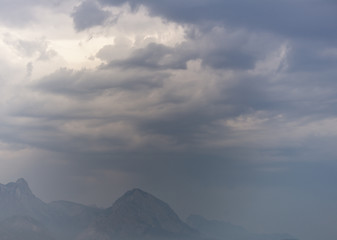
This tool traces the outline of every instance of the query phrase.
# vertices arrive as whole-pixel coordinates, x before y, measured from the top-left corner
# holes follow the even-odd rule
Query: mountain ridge
[[[189,225],[180,218],[168,204],[153,195],[138,188],[131,189],[125,193],[113,203],[111,207],[105,209],[101,209],[69,201],[54,201],[50,203],[45,203],[34,195],[25,179],[20,178],[15,182],[10,182],[6,184],[0,184],[0,236],[8,236],[0,239],[3,240],[98,240],[216,240],[226,240],[229,238],[222,238],[221,231],[214,235],[207,233],[207,227],[201,227],[213,222],[199,218],[197,226],[188,221]],[[272,235],[261,236],[242,234],[238,231],[235,238],[231,238],[231,240],[268,240],[264,237]],[[273,235],[270,240],[285,240],[277,235]],[[19,230],[20,234],[16,233],[15,229]],[[239,226],[237,230],[243,230]],[[228,228],[233,233],[232,228]]]

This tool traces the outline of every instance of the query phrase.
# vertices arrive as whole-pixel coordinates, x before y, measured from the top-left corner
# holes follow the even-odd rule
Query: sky
[[[24,176],[35,195],[47,202],[63,199],[107,208],[127,190],[137,187],[149,192],[167,202],[183,219],[193,213],[243,226],[251,231],[267,233],[289,233],[301,240],[335,240],[337,233],[337,109],[337,2],[332,0],[183,0],[138,0],[0,0],[0,183],[8,183]]]

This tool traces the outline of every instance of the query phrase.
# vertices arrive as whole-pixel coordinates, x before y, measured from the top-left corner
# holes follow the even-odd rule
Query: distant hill
[[[115,202],[112,207],[108,208],[105,213],[105,214],[95,219],[94,223],[78,238],[81,240],[91,240],[104,236],[108,239],[114,239],[116,238],[127,239],[183,239],[198,238],[199,236],[197,231],[190,227],[180,219],[174,211],[164,202],[150,194],[138,189],[134,189],[126,193]]]

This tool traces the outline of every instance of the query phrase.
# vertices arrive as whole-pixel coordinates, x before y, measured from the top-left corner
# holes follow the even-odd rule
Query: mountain
[[[234,225],[230,223],[216,220],[208,220],[203,217],[199,215],[190,215],[186,220],[187,224],[196,229],[206,238],[216,239],[221,240],[297,240],[288,234],[261,234],[253,233],[240,226]]]
[[[40,223],[34,219],[30,217],[26,216],[14,216],[2,221],[0,224],[0,232],[1,240],[55,240],[45,226]]]
[[[48,208],[47,204],[42,201],[33,194],[29,187],[27,182],[23,178],[19,178],[16,182],[11,182],[6,185],[0,184],[0,220],[3,220],[9,217],[14,216],[30,216],[41,221],[46,222],[50,221],[49,216]]]
[[[198,232],[184,223],[170,207],[169,205],[154,196],[139,189],[134,189],[127,192],[114,203],[112,207],[107,209],[105,214],[95,219],[93,223],[78,239],[82,240],[113,239],[185,239],[198,237]]]
[[[43,223],[55,238],[65,240],[72,240],[81,232],[85,230],[88,226],[103,210],[75,203],[64,201],[58,201],[47,204],[35,196],[30,189],[28,184],[22,177],[15,182],[11,182],[6,184],[0,184],[0,221],[14,218],[21,223],[25,220],[29,222],[27,218],[29,217],[31,223]],[[25,235],[29,236],[29,228],[25,230]],[[2,228],[2,233],[6,232],[9,225],[5,228]],[[5,240],[4,236],[0,231],[1,240]],[[33,230],[32,235],[36,234]],[[9,236],[13,236],[12,232]],[[8,239],[13,239],[9,237]]]
[[[2,236],[8,236],[9,240],[19,240],[21,235],[30,236],[36,236],[35,239],[39,239],[35,230],[37,229],[44,229],[47,231],[40,231],[51,233],[55,239],[69,240],[80,239],[110,240],[115,238],[122,239],[138,239],[142,238],[147,239],[168,238],[173,239],[185,239],[197,236],[198,233],[181,220],[169,205],[150,194],[139,189],[135,189],[127,192],[121,197],[109,208],[105,209],[101,209],[67,201],[55,201],[48,204],[44,202],[35,196],[30,189],[27,182],[22,178],[15,182],[11,182],[7,184],[0,184],[0,220],[8,221],[6,227],[0,227],[0,232],[1,240],[6,239]],[[20,229],[15,237],[13,237],[15,226]],[[23,231],[19,226],[26,226]],[[40,223],[45,224],[42,228]]]

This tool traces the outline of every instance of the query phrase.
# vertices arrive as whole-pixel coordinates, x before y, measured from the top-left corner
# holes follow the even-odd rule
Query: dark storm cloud
[[[106,65],[104,69],[90,71],[86,70],[75,71],[62,69],[42,79],[34,87],[41,92],[58,96],[63,96],[66,100],[73,101],[80,99],[86,102],[107,95],[122,95],[127,91],[135,91],[130,96],[135,98],[144,97],[158,90],[158,102],[150,106],[162,109],[164,113],[150,115],[146,118],[134,115],[128,121],[140,135],[150,135],[167,137],[174,142],[192,144],[196,136],[210,135],[205,129],[217,126],[212,124],[220,120],[224,121],[257,111],[266,111],[276,115],[285,113],[293,119],[304,114],[310,115],[315,110],[328,116],[333,105],[325,103],[323,108],[320,103],[333,102],[334,98],[332,94],[324,95],[329,88],[321,85],[315,79],[300,75],[291,72],[280,81],[269,81],[268,76],[243,74],[239,76],[234,76],[229,85],[220,80],[216,81],[214,88],[219,90],[213,95],[208,97],[208,91],[197,100],[192,98],[193,89],[184,95],[175,95],[173,91],[179,91],[179,83],[171,83],[177,87],[172,87],[168,81],[170,74],[162,71],[187,70],[187,61],[200,59],[203,66],[209,66],[217,70],[229,70],[244,71],[254,69],[256,62],[261,61],[273,47],[275,43],[264,44],[273,38],[263,36],[252,41],[249,32],[236,36],[235,31],[218,34],[215,28],[207,31],[209,35],[205,36],[201,33],[201,37],[191,38],[181,44],[171,47],[156,43],[152,43],[143,48],[135,50],[128,58],[120,60],[114,60]],[[267,10],[272,7],[267,2],[257,1],[253,7],[250,3],[241,1],[237,3],[214,1],[207,3],[202,1],[185,2],[181,3],[181,8],[177,9],[178,3],[174,2],[162,2],[163,9],[158,3],[142,2],[151,9],[152,14],[159,14],[169,19],[187,23],[192,21],[198,23],[198,17],[202,21],[225,21],[227,8],[232,9],[230,3],[235,7],[239,7],[238,3],[251,7],[252,12],[246,16],[251,19],[254,11],[263,11],[256,8],[264,2]],[[321,45],[319,50],[310,49],[311,44],[302,45],[293,41],[287,57],[290,70],[300,68],[304,61],[310,62],[309,66],[318,66],[315,71],[330,68],[334,65],[334,57],[321,55],[320,50],[324,50]],[[105,16],[96,3],[87,1],[76,7],[74,14],[74,22],[78,21],[79,30],[101,23],[106,19],[100,17],[91,19],[89,25],[82,22],[85,18],[85,14],[93,7],[93,16]],[[49,112],[43,108],[28,112],[23,109],[17,109],[17,116],[26,116],[44,117],[49,119],[68,114],[71,110],[59,114]],[[28,56],[34,54],[39,48],[31,42],[11,42]],[[238,23],[248,26],[254,23],[266,29],[263,24],[257,24],[258,19]],[[275,4],[280,6],[280,14],[291,6],[284,2]],[[304,89],[317,95],[311,95],[310,101],[300,92]],[[216,10],[213,15],[206,13],[215,10],[216,6],[226,12],[220,15]],[[107,137],[101,141],[106,141],[106,145],[112,144],[116,141]],[[240,19],[229,14],[229,19],[234,22]],[[88,108],[86,114],[78,114],[84,118],[90,115]],[[266,13],[261,13],[257,18],[264,18]],[[114,4],[120,4],[124,1],[114,2],[110,1]],[[325,61],[320,60],[329,59],[328,67]],[[276,20],[272,19],[270,24],[275,24]],[[311,12],[304,6],[303,11]],[[197,12],[188,11],[190,7]],[[185,17],[179,11],[186,12]],[[50,131],[59,131],[56,127]],[[266,42],[259,43],[262,38]],[[138,71],[131,71],[135,67]],[[76,116],[75,109],[72,116]],[[117,112],[114,117],[119,118]],[[227,132],[227,128],[220,130]],[[206,10],[203,14],[200,9]],[[326,78],[331,79],[327,73]],[[58,145],[56,140],[53,145]],[[273,14],[274,10],[267,14]],[[290,14],[290,20],[294,17]],[[113,71],[107,68],[113,67]],[[296,6],[301,3],[295,2]]]
[[[337,62],[337,55],[336,48],[321,42],[315,42],[308,40],[310,41],[293,41],[291,45],[290,44],[290,49],[289,53],[287,57],[287,63],[289,67],[289,71],[313,72],[322,71],[332,69],[336,66]]]
[[[101,25],[109,18],[111,14],[107,11],[102,10],[99,5],[96,1],[88,0],[82,2],[79,6],[75,7],[74,11],[71,16],[72,16],[75,25],[75,29],[78,31],[82,31],[88,28]]]
[[[335,30],[337,26],[337,16],[335,13],[337,6],[334,1],[300,0],[271,1],[263,0],[254,1],[244,0],[229,0],[225,1],[219,0],[214,0],[208,1],[204,0],[196,1],[192,0],[186,1],[159,1],[161,2],[146,0],[139,1],[131,0],[100,0],[102,4],[120,5],[128,2],[135,10],[140,4],[148,7],[152,15],[157,15],[176,22],[194,24],[211,21],[232,26],[259,30],[265,30],[289,36],[335,40],[337,35]]]
[[[134,50],[131,55],[124,59],[111,60],[104,68],[115,67],[119,67],[124,69],[141,68],[154,71],[167,70],[186,70],[188,61],[199,59],[204,67],[210,67],[215,69],[234,70],[244,70],[253,69],[257,61],[262,60],[266,57],[266,54],[274,48],[280,40],[270,41],[275,39],[271,37],[264,39],[261,37],[252,36],[249,32],[224,31],[224,29],[211,28],[207,30],[207,34],[198,33],[194,38],[190,38],[183,42],[174,46],[167,46],[153,42],[142,48]],[[108,56],[111,47],[105,46],[97,54],[98,57]]]
[[[205,66],[209,66],[216,69],[230,69],[234,70],[241,69],[252,69],[255,64],[256,58],[252,55],[248,53],[244,53],[239,50],[217,49],[202,53],[199,49],[190,50],[183,48],[187,45],[193,43],[185,43],[174,48],[163,45],[162,44],[150,43],[145,48],[136,50],[133,53],[128,59],[122,60],[113,60],[105,67],[119,67],[127,69],[128,68],[145,68],[154,70],[173,69],[187,69],[187,61],[195,59],[202,59],[202,64]]]
[[[333,93],[321,95],[329,90],[312,76],[308,78],[300,73],[290,73],[278,81],[274,81],[267,76],[240,72],[229,80],[224,81],[220,78],[214,83],[210,92],[196,88],[193,81],[183,87],[179,87],[185,79],[171,79],[176,74],[168,74],[166,70],[177,70],[186,69],[186,61],[194,56],[201,57],[203,65],[218,60],[218,55],[212,60],[212,52],[219,48],[223,48],[220,41],[214,41],[211,49],[204,48],[198,52],[196,46],[202,45],[203,41],[195,41],[191,40],[190,44],[186,43],[172,47],[152,43],[144,48],[136,50],[126,60],[116,60],[99,69],[74,71],[69,69],[62,69],[42,79],[33,87],[40,92],[62,97],[71,101],[84,101],[88,104],[96,99],[107,98],[101,103],[110,106],[111,114],[102,114],[89,108],[80,108],[52,114],[44,109],[36,109],[32,111],[25,106],[18,110],[17,115],[51,119],[67,119],[62,116],[79,120],[96,119],[102,128],[110,123],[123,120],[132,126],[133,135],[167,139],[172,145],[193,146],[200,144],[200,136],[206,139],[213,138],[219,140],[225,136],[227,140],[236,133],[227,126],[222,126],[219,132],[217,122],[230,120],[242,116],[253,115],[257,112],[266,112],[266,116],[275,116],[286,113],[288,120],[294,121],[298,118],[305,115],[312,116],[315,111],[318,116],[324,114],[331,115],[332,104],[321,106],[322,101],[327,102],[334,97]],[[248,70],[254,66],[243,61],[235,62],[231,65],[214,65],[215,69],[238,70],[236,64],[240,65],[241,70]],[[115,144],[118,138],[124,139],[122,131],[120,136],[99,138],[94,140],[105,146],[113,145],[119,146],[126,142],[122,140],[119,144]],[[135,104],[137,101],[141,106],[133,107],[131,111],[114,112],[113,109],[119,104]],[[238,44],[239,57],[242,49],[260,49],[259,44]],[[265,123],[268,130],[277,127],[278,123],[271,120]],[[257,51],[255,58],[263,60],[265,53]],[[158,147],[165,147],[166,142],[157,141]],[[148,96],[155,96],[154,101],[148,102]],[[113,96],[125,96],[116,101]],[[146,146],[150,146],[151,142],[143,141]],[[195,90],[202,93],[195,97]],[[169,59],[169,61],[162,63],[163,59]],[[184,66],[185,68],[175,68],[175,66]],[[222,57],[226,57],[226,47],[224,53]],[[316,121],[317,117],[307,121]],[[330,79],[329,73],[325,78]],[[272,44],[267,50],[272,49]],[[99,108],[105,108],[101,104]],[[57,143],[51,143],[56,147]]]
[[[33,87],[41,93],[50,93],[58,98],[66,100],[64,104],[71,106],[70,108],[49,110],[45,108],[33,109],[28,106],[35,103],[27,102],[15,110],[15,117],[27,117],[39,119],[51,119],[50,126],[47,121],[45,130],[59,132],[58,126],[66,125],[69,120],[78,121],[80,125],[84,124],[85,129],[81,138],[74,136],[59,136],[50,141],[45,139],[39,143],[33,141],[29,144],[44,146],[50,149],[70,149],[84,149],[83,146],[92,145],[111,146],[112,154],[117,148],[127,149],[129,144],[127,139],[131,136],[124,136],[124,131],[104,137],[97,136],[91,139],[89,131],[97,129],[104,129],[110,125],[117,125],[121,120],[132,127],[132,135],[144,137],[143,143],[139,146],[137,151],[148,151],[146,146],[151,146],[152,151],[173,147],[192,148],[201,144],[201,137],[207,141],[211,134],[216,138],[222,138],[224,133],[229,138],[233,133],[229,128],[223,127],[218,131],[215,122],[234,118],[244,114],[249,114],[255,111],[272,111],[276,113],[281,110],[277,102],[268,92],[272,86],[267,80],[250,78],[236,79],[227,86],[218,80],[216,87],[217,91],[206,93],[195,98],[193,82],[184,89],[179,89],[179,85],[172,89],[170,76],[159,72],[154,74],[128,71],[131,75],[120,74],[106,70],[87,71],[89,70],[74,71],[62,69],[43,79]],[[131,109],[116,110],[119,104],[131,104]],[[103,99],[97,110],[92,109],[97,105],[90,105],[96,99]],[[149,102],[150,96],[157,96]],[[187,91],[183,96],[179,91]],[[167,139],[162,142],[155,139]],[[177,79],[177,81],[184,81],[184,79]],[[33,133],[28,136],[33,136],[37,133]],[[89,104],[88,108],[82,107]]]
[[[258,61],[263,61],[270,52],[283,41],[261,35],[253,38],[250,33],[222,32],[218,29],[208,30],[208,35],[190,39],[173,47],[152,43],[143,48],[134,50],[128,58],[121,60],[115,60],[96,70],[79,70],[62,69],[42,79],[33,87],[48,98],[49,94],[57,99],[63,99],[65,105],[69,105],[68,109],[50,111],[46,108],[28,108],[29,101],[16,109],[15,116],[36,118],[39,122],[45,119],[56,120],[46,124],[42,131],[44,137],[51,132],[63,132],[59,127],[67,124],[69,120],[79,121],[79,125],[86,127],[80,135],[68,136],[55,134],[55,138],[49,140],[45,138],[41,141],[30,139],[25,135],[21,135],[21,141],[43,148],[74,152],[91,152],[83,146],[104,146],[102,152],[113,154],[117,151],[123,156],[131,141],[129,136],[124,136],[124,130],[107,136],[98,136],[92,137],[90,131],[94,132],[106,128],[109,124],[118,126],[121,121],[132,127],[127,134],[145,138],[137,148],[137,157],[142,151],[155,153],[160,149],[180,147],[188,151],[200,146],[209,140],[211,146],[216,141],[235,139],[239,134],[228,126],[220,126],[218,122],[231,120],[247,115],[253,115],[257,112],[266,112],[265,133],[281,126],[272,116],[286,113],[286,120],[294,121],[304,115],[310,115],[314,110],[323,112],[329,116],[332,105],[323,111],[321,104],[322,100],[328,102],[332,95],[321,95],[318,90],[326,90],[314,77],[308,78],[304,75],[290,72],[278,81],[271,80],[269,75],[250,73]],[[228,80],[221,80],[221,73],[209,92],[197,87],[198,80],[182,85],[186,79],[172,79],[176,71],[187,70],[187,61],[201,59],[202,70],[207,71],[207,65],[219,71],[234,70],[238,72]],[[311,95],[310,103],[307,100],[307,93],[315,89],[317,95]],[[131,108],[117,111],[118,105],[124,106],[130,104]],[[31,136],[37,136],[36,128],[32,126]],[[104,99],[97,106],[92,103],[98,99]],[[150,95],[155,99],[149,102]],[[297,49],[290,49],[290,54]],[[108,128],[100,131],[109,132]],[[316,121],[318,118],[307,121]],[[200,93],[194,98],[196,92]],[[207,77],[202,81],[208,81]],[[246,146],[242,145],[241,150]]]
[[[252,69],[254,68],[256,59],[251,55],[247,53],[243,52],[226,50],[219,49],[221,50],[215,50],[214,52],[210,52],[205,55],[202,60],[203,60],[203,64],[206,65],[210,66],[216,69],[230,69],[234,70],[241,69]]]
[[[116,60],[109,63],[107,67],[137,68],[145,68],[154,70],[171,69],[186,69],[186,62],[196,57],[191,53],[185,52],[180,48],[174,48],[166,46],[162,44],[150,43],[146,47],[141,49],[135,50],[129,58],[125,60]]]
[[[154,88],[159,88],[163,86],[163,80],[167,78],[168,74],[161,73],[155,74],[147,72],[137,72],[137,76],[133,75],[133,70],[127,73],[119,72],[113,72],[103,69],[95,71],[85,70],[76,71],[69,69],[63,68],[50,75],[45,77],[38,83],[33,88],[43,91],[66,96],[72,98],[88,98],[86,99],[94,98],[103,94],[107,90],[134,91],[139,91]]]

